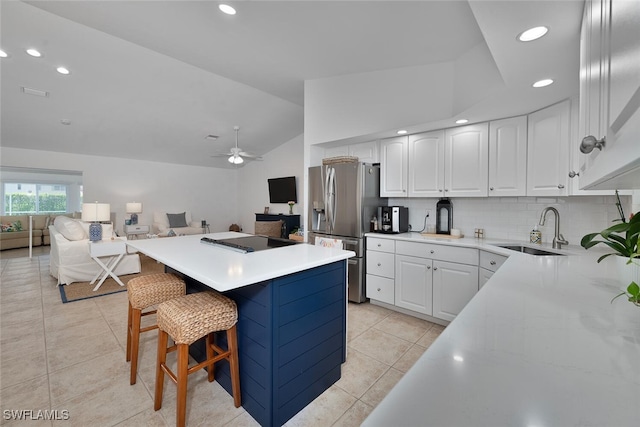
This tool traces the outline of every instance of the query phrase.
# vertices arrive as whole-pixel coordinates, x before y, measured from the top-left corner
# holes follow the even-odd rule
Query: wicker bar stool
[[[158,328],[157,324],[141,328],[141,317],[156,313],[156,309],[144,312],[143,310],[174,298],[185,295],[186,291],[186,286],[184,280],[173,274],[165,273],[159,273],[157,274],[150,274],[132,279],[127,283],[128,301],[128,319],[126,360],[131,361],[130,382],[131,386],[136,383],[140,333],[150,331]]]
[[[185,426],[186,414],[187,376],[205,367],[207,367],[209,383],[214,380],[214,363],[224,359],[229,361],[234,405],[238,408],[241,404],[236,324],[237,320],[237,308],[234,301],[214,291],[207,291],[187,295],[167,301],[159,305],[157,310],[158,334],[158,351],[157,358],[154,409],[158,410],[162,407],[164,375],[165,371],[172,381],[177,384],[177,399],[176,426]],[[189,346],[201,337],[206,337],[206,360],[189,368]],[[228,348],[226,351],[215,344],[213,332],[226,331]],[[178,350],[176,374],[172,372],[166,364],[166,353]],[[169,335],[176,344],[167,348]]]

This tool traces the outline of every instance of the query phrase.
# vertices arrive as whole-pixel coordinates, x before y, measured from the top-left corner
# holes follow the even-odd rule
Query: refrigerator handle
[[[331,206],[330,187],[330,183],[331,169],[328,165],[326,168],[326,175],[323,181],[323,194],[325,210],[325,218],[327,226],[326,232],[331,232]]]
[[[331,230],[332,234],[335,228],[336,216],[335,214],[337,209],[336,184],[335,180],[336,178],[335,173],[335,169],[331,167],[330,178],[331,204]]]

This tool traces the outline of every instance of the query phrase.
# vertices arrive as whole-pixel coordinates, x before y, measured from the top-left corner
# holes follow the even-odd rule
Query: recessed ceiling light
[[[4,50],[0,50],[0,57],[4,58],[8,57],[8,55]]]
[[[70,74],[70,71],[66,68],[61,66],[56,68],[57,72],[61,74],[66,75]]]
[[[220,3],[219,8],[223,13],[230,15],[234,15],[236,14],[236,10],[231,6],[226,4],[221,4]]]
[[[42,55],[38,50],[31,48],[26,50],[26,53],[33,57],[38,57],[38,58],[42,56]]]
[[[534,83],[533,86],[534,88],[538,88],[545,87],[551,85],[554,81],[551,79],[544,79]]]
[[[408,133],[407,130],[398,130],[397,133],[399,135],[403,135]]]
[[[460,119],[455,121],[456,124],[463,124],[468,123],[468,120],[466,119]]]
[[[524,31],[517,36],[518,41],[527,42],[532,41],[540,38],[545,35],[549,31],[548,27],[542,26],[538,26]]]

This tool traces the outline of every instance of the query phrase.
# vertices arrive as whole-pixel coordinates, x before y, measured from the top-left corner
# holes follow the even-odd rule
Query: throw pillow
[[[58,232],[62,234],[67,240],[74,241],[86,239],[89,237],[85,233],[81,224],[79,221],[63,216],[58,216],[54,221],[54,226]]]
[[[167,213],[167,217],[169,221],[169,227],[174,228],[184,227],[188,227],[185,214],[187,213],[185,212],[177,214],[171,214]]]
[[[8,224],[0,224],[0,228],[1,232],[11,232],[13,231],[12,224],[6,223]]]
[[[21,221],[19,220],[12,223],[13,229],[13,231],[23,231],[23,227]]]

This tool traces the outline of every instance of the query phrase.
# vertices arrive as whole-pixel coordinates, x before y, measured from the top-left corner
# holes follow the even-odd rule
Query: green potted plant
[[[591,233],[584,236],[581,241],[581,246],[588,249],[599,244],[604,244],[613,250],[613,252],[607,253],[599,257],[597,261],[599,263],[604,259],[613,255],[628,258],[625,264],[632,264],[629,268],[637,267],[633,260],[640,257],[640,248],[638,244],[640,236],[640,212],[637,212],[627,223],[623,218],[622,223],[616,224],[598,233]],[[612,301],[621,296],[626,295],[629,301],[640,307],[640,287],[633,278],[625,290],[612,299]]]

